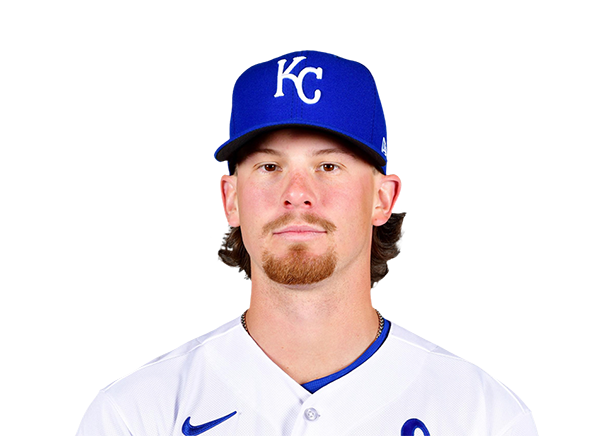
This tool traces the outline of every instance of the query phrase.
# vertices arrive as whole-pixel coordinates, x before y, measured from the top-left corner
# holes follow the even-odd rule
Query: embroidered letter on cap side
[[[381,148],[382,153],[387,157],[387,145],[385,137],[383,137]]]
[[[284,96],[283,89],[283,79],[291,79],[295,85],[298,95],[303,102],[307,104],[315,104],[320,100],[321,92],[319,89],[315,90],[313,98],[309,99],[304,93],[302,83],[307,73],[314,73],[317,79],[321,80],[323,71],[321,67],[316,68],[312,67],[306,67],[296,76],[290,72],[297,66],[297,64],[307,58],[304,56],[294,57],[291,64],[284,71],[285,64],[288,60],[284,59],[278,61],[277,90],[274,97],[280,97]]]

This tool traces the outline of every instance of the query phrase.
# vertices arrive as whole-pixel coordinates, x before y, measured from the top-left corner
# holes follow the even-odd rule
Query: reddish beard
[[[286,285],[306,285],[319,282],[327,278],[333,274],[337,261],[335,253],[332,248],[320,256],[309,255],[306,244],[298,243],[289,248],[289,253],[284,256],[279,258],[268,252],[263,253],[263,268],[267,276],[272,280],[278,283]]]

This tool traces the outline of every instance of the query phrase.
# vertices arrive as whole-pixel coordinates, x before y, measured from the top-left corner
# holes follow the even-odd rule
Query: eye
[[[339,166],[335,164],[331,163],[324,163],[320,165],[320,169],[325,172],[330,172],[334,171],[339,168]]]
[[[278,165],[273,163],[265,163],[267,164],[262,164],[259,168],[266,172],[274,172],[278,170]]]

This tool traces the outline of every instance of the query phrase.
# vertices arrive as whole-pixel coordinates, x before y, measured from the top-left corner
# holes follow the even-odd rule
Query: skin
[[[395,175],[383,175],[359,157],[342,141],[333,136],[305,129],[283,129],[268,134],[248,157],[239,163],[235,174],[221,177],[221,189],[224,208],[229,225],[241,227],[244,243],[251,259],[252,277],[251,301],[246,320],[252,338],[277,365],[298,383],[304,383],[329,375],[346,367],[362,354],[374,340],[378,329],[378,318],[371,304],[370,259],[372,226],[383,225],[389,218],[400,191],[400,179]],[[307,259],[318,259],[335,252],[335,267],[328,277],[311,284],[289,285],[272,281],[263,264],[266,254],[276,259],[286,259],[300,246]],[[308,221],[306,214],[314,218]]]

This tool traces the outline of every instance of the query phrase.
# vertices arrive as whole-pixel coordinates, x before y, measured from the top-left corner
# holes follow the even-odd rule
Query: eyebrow
[[[343,154],[348,155],[356,158],[356,154],[349,150],[344,148],[327,148],[329,149],[324,149],[318,150],[314,152],[313,153],[314,156],[317,156],[329,154]]]

